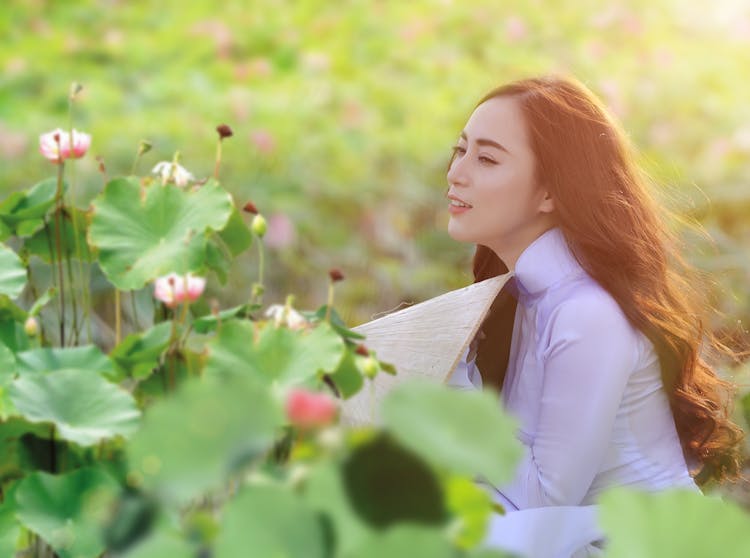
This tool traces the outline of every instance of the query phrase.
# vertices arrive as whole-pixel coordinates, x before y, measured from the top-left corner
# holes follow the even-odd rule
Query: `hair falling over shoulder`
[[[659,357],[663,380],[686,458],[700,470],[691,471],[697,483],[736,479],[741,473],[743,432],[730,418],[735,386],[720,377],[707,361],[708,348],[728,355],[730,351],[705,330],[706,314],[698,310],[706,307],[695,286],[697,275],[681,257],[678,242],[665,224],[666,212],[657,206],[648,190],[649,181],[636,164],[624,133],[599,100],[580,82],[570,78],[544,77],[514,82],[489,92],[478,104],[498,96],[512,96],[520,100],[536,160],[536,179],[548,189],[555,201],[556,221],[584,270],[615,298],[633,326],[645,334],[653,344]],[[506,268],[493,252],[484,246],[478,246],[474,260],[474,274],[477,281],[505,272]]]

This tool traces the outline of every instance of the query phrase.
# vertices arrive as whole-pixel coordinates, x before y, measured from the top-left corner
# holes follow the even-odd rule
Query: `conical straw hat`
[[[378,359],[394,365],[398,374],[394,376],[381,372],[375,377],[374,386],[365,385],[361,391],[342,403],[342,422],[351,425],[362,425],[377,422],[377,411],[384,396],[394,385],[403,380],[417,377],[436,382],[447,381],[485,318],[495,298],[512,274],[508,273],[449,292],[358,326],[352,329],[366,336],[364,342],[368,348],[375,350]]]

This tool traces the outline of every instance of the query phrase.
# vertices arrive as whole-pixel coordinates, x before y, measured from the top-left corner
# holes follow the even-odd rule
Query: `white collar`
[[[514,273],[520,293],[533,296],[539,294],[567,277],[580,274],[583,270],[570,249],[564,236],[559,228],[554,227],[546,231],[525,248],[517,260]]]

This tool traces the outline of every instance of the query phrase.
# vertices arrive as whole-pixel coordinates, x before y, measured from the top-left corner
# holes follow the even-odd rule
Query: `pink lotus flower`
[[[303,430],[308,430],[327,426],[333,422],[337,413],[337,406],[335,401],[329,396],[323,393],[312,392],[302,389],[291,389],[287,396],[286,403],[286,414],[290,422],[295,426]]]
[[[154,284],[154,297],[165,304],[168,308],[173,308],[187,300],[190,304],[195,301],[200,297],[204,290],[206,282],[205,278],[194,276],[188,273],[185,277],[175,273],[171,273],[157,279]]]
[[[59,128],[39,136],[40,151],[45,158],[54,163],[59,164],[64,160],[70,158],[79,158],[85,155],[91,144],[91,135],[72,129],[72,142],[71,139],[71,134]]]

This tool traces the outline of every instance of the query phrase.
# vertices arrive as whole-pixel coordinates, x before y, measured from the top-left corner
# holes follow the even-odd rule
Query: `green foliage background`
[[[281,300],[287,292],[300,293],[299,306],[313,307],[325,298],[325,272],[336,265],[348,276],[337,296],[343,319],[355,324],[404,301],[420,300],[470,282],[470,247],[457,244],[446,235],[445,170],[450,147],[477,100],[488,88],[512,79],[545,72],[573,73],[600,95],[623,122],[665,201],[703,224],[714,240],[690,234],[687,251],[700,267],[709,270],[725,290],[712,294],[726,315],[725,326],[748,317],[750,303],[745,285],[750,268],[746,255],[750,137],[750,112],[744,77],[750,64],[750,6],[739,0],[687,3],[675,0],[647,0],[551,2],[528,0],[299,1],[77,1],[7,0],[0,10],[0,187],[4,192],[24,188],[51,174],[50,165],[37,153],[37,135],[58,126],[67,127],[67,94],[73,80],[85,86],[74,112],[75,126],[94,135],[91,153],[77,164],[75,200],[83,207],[103,185],[95,156],[101,153],[110,176],[129,172],[139,140],[147,138],[155,147],[142,161],[142,170],[181,151],[183,164],[198,177],[211,175],[216,123],[230,123],[236,136],[225,142],[222,181],[240,202],[251,198],[266,215],[283,214],[292,221],[294,240],[271,250],[268,301]],[[212,294],[231,304],[247,300],[255,260],[249,256],[237,263],[227,286],[211,283]]]

